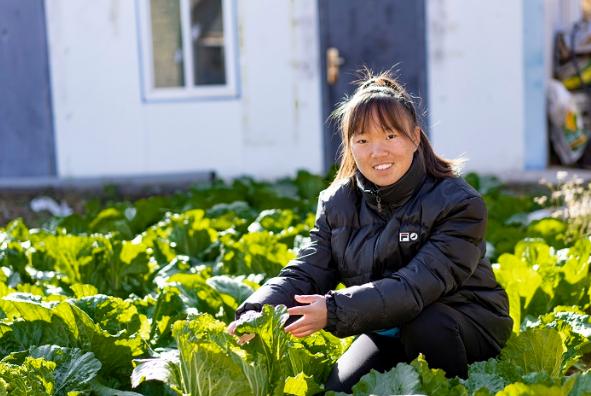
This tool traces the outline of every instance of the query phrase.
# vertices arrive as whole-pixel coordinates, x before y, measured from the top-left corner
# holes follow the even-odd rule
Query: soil
[[[4,227],[11,221],[17,218],[22,218],[27,226],[31,228],[39,227],[52,217],[51,213],[47,211],[35,212],[30,208],[30,202],[35,198],[41,196],[47,196],[51,197],[60,203],[62,199],[77,213],[82,213],[84,208],[84,203],[88,200],[82,193],[70,194],[61,194],[50,191],[30,191],[26,192],[4,192],[0,193],[0,227]]]
[[[17,191],[0,191],[0,228],[4,227],[14,219],[21,218],[29,228],[39,228],[53,216],[49,211],[34,212],[31,208],[30,202],[35,198],[44,196],[51,197],[59,204],[63,201],[76,213],[82,215],[85,213],[85,204],[90,201],[100,199],[102,207],[106,205],[110,202],[114,202],[126,200],[133,202],[139,199],[157,195],[168,195],[173,193],[172,191],[158,190],[144,191],[124,194],[120,193],[116,186],[107,186],[100,190],[60,190],[56,189]]]

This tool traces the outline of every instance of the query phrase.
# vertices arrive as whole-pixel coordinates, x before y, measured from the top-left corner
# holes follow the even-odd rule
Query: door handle
[[[338,48],[331,47],[326,50],[327,77],[327,81],[329,85],[333,85],[338,81],[339,75],[340,66],[345,63],[345,58],[340,57]]]

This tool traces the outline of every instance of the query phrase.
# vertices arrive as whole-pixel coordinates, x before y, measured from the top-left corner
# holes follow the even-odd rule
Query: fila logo
[[[399,241],[401,242],[405,242],[416,241],[418,238],[418,234],[413,232],[414,233],[403,232],[399,234]]]

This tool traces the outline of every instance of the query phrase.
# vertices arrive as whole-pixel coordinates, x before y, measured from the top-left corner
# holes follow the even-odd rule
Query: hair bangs
[[[350,118],[347,127],[347,133],[349,140],[355,135],[368,130],[377,120],[379,128],[385,132],[393,130],[401,133],[407,138],[411,138],[408,128],[414,126],[410,115],[402,103],[396,99],[390,96],[382,94],[370,93],[372,94],[365,95],[350,108]]]

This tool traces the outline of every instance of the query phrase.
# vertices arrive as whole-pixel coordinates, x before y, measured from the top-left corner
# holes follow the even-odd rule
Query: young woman
[[[487,212],[483,199],[472,187],[456,174],[457,161],[446,160],[436,155],[420,124],[412,97],[388,73],[364,80],[353,95],[342,103],[333,115],[339,124],[343,142],[340,169],[332,185],[320,194],[315,227],[310,233],[312,242],[274,278],[256,291],[237,311],[237,316],[248,310],[259,310],[263,304],[284,304],[290,307],[289,313],[299,318],[284,328],[298,338],[324,329],[340,337],[360,335],[338,361],[327,380],[326,389],[348,392],[370,368],[386,372],[400,362],[410,362],[422,352],[431,367],[444,369],[449,377],[467,377],[467,364],[497,356],[510,334],[512,327],[506,294],[496,281],[489,262],[485,257],[485,236]],[[340,281],[347,287],[334,291]],[[232,332],[236,324],[231,324],[228,331]]]

